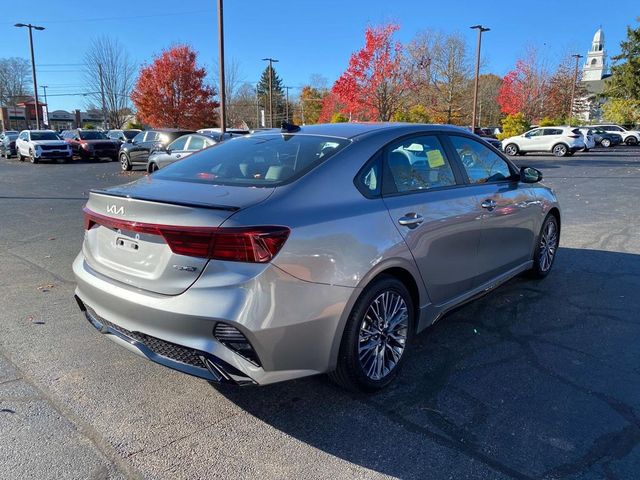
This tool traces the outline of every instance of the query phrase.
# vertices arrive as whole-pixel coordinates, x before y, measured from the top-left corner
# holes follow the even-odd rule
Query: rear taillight
[[[85,219],[85,229],[89,230],[95,225],[101,225],[109,228],[148,234],[162,236],[172,251],[177,254],[188,256],[240,262],[261,263],[269,262],[281,249],[288,237],[290,230],[286,227],[274,226],[235,227],[231,228],[211,227],[175,226],[152,224],[112,218],[98,214],[84,207]]]

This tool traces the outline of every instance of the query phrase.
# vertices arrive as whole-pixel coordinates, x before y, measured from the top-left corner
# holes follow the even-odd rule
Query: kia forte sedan
[[[86,231],[82,250],[73,264],[78,305],[91,324],[118,344],[164,366],[215,382],[262,385],[326,372],[347,389],[371,391],[386,387],[396,376],[414,337],[453,308],[523,272],[540,279],[551,271],[560,236],[560,210],[554,192],[540,184],[541,173],[532,167],[517,168],[500,152],[467,131],[449,126],[394,124],[333,124],[298,127],[290,125],[217,144],[137,181],[122,186],[92,191],[84,210]]]

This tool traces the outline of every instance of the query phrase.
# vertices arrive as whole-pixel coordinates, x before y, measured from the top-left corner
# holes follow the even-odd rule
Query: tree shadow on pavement
[[[451,313],[416,338],[399,378],[388,390],[372,395],[346,393],[333,385],[323,376],[257,388],[214,387],[224,396],[260,420],[290,436],[334,456],[382,474],[410,478],[634,478],[640,464],[640,353],[637,342],[640,337],[640,255],[561,247],[553,273],[542,281],[515,279],[486,296]]]

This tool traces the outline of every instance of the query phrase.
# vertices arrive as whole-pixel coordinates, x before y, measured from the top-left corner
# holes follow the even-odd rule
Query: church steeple
[[[600,80],[605,76],[607,67],[606,62],[606,53],[604,47],[604,34],[602,28],[599,28],[594,35],[591,48],[588,53],[583,69],[582,81],[593,81]]]

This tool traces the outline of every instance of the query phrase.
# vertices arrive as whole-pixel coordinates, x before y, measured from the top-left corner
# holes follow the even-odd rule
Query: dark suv
[[[119,158],[122,170],[127,171],[132,170],[133,166],[137,164],[144,165],[146,170],[148,158],[151,151],[165,147],[174,140],[183,135],[189,134],[195,132],[189,130],[175,129],[157,129],[139,132],[130,142],[124,143],[120,146]]]
[[[106,158],[116,161],[118,158],[118,148],[119,146],[117,142],[108,138],[103,132],[95,130],[89,130],[76,129],[63,131],[60,136],[71,146],[74,155],[78,156],[84,160]]]

